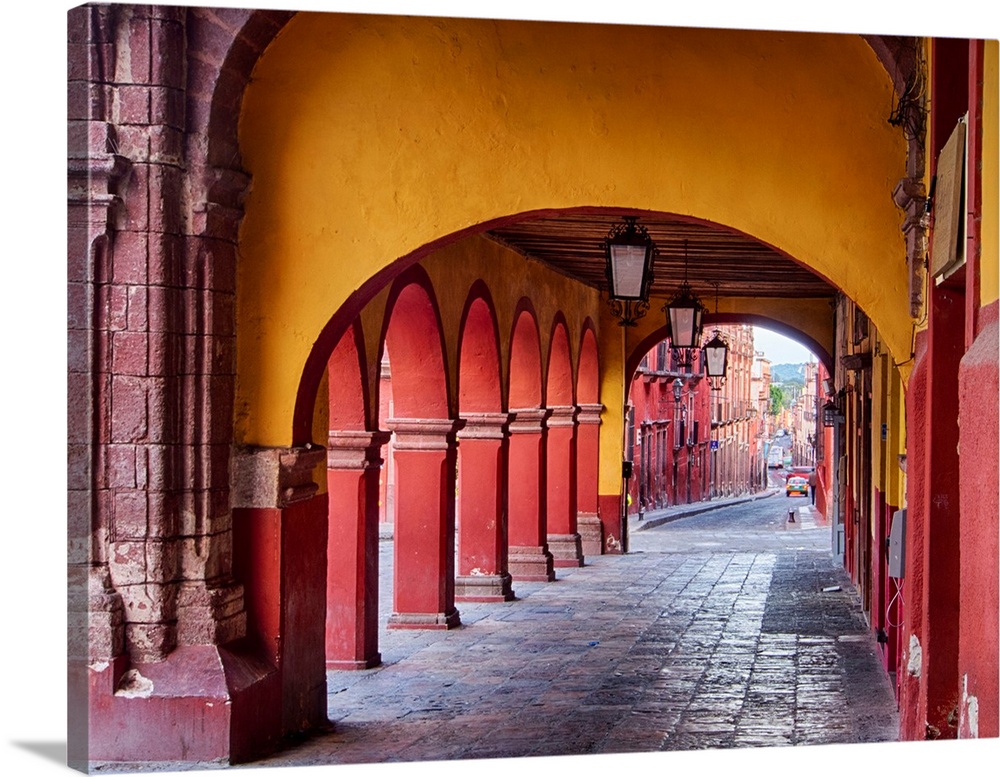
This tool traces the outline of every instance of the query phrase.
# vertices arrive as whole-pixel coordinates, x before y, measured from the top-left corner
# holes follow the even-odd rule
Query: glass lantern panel
[[[706,359],[706,368],[707,374],[711,377],[724,377],[726,369],[726,348],[722,346],[713,346],[704,348]]]
[[[611,296],[615,298],[641,299],[646,255],[646,247],[641,245],[632,245],[612,244],[610,248],[612,268],[612,281]]]
[[[690,348],[695,347],[696,309],[692,307],[669,307],[669,313],[673,348]]]

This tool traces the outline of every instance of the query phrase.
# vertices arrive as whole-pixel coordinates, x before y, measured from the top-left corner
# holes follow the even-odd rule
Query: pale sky
[[[810,350],[783,335],[755,326],[754,331],[754,346],[756,350],[764,352],[765,356],[773,364],[783,364],[787,363],[796,364],[818,361]]]

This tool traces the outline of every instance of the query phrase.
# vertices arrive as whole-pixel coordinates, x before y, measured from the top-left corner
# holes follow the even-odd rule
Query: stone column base
[[[327,659],[326,664],[326,670],[348,671],[369,669],[381,665],[381,656],[379,652],[374,655],[366,659],[350,660],[333,660]]]
[[[584,556],[601,555],[604,549],[603,528],[601,521],[597,513],[577,513],[577,527],[580,535],[582,552]]]
[[[456,576],[455,601],[480,602],[488,602],[511,601],[515,596],[511,586],[512,578],[510,574],[488,575]]]
[[[510,546],[508,552],[508,568],[514,580],[528,582],[550,582],[555,580],[552,555],[545,546]]]
[[[458,609],[454,609],[449,613],[394,613],[388,618],[388,629],[411,629],[446,630],[458,627],[461,623]]]
[[[579,533],[560,535],[549,534],[546,539],[553,558],[554,567],[579,567],[584,566],[584,557],[581,542],[581,537]]]

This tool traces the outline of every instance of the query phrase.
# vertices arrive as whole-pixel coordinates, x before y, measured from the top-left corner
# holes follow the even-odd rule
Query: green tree
[[[770,398],[771,412],[775,414],[781,411],[787,404],[788,398],[785,392],[781,386],[772,384],[770,386]]]

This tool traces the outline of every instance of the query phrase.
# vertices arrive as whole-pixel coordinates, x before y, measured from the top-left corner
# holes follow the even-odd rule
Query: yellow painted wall
[[[290,442],[292,410],[302,368],[317,335],[334,311],[379,270],[444,236],[507,215],[543,208],[587,206],[631,207],[685,214],[732,226],[782,249],[840,286],[867,311],[898,360],[909,356],[910,332],[901,219],[888,195],[905,169],[905,142],[885,121],[892,100],[889,80],[862,38],[844,35],[616,27],[614,46],[605,25],[299,14],[282,31],[259,62],[245,96],[239,131],[244,164],[253,177],[241,233],[238,298],[237,441],[276,446]],[[603,326],[602,359],[621,333]]]

